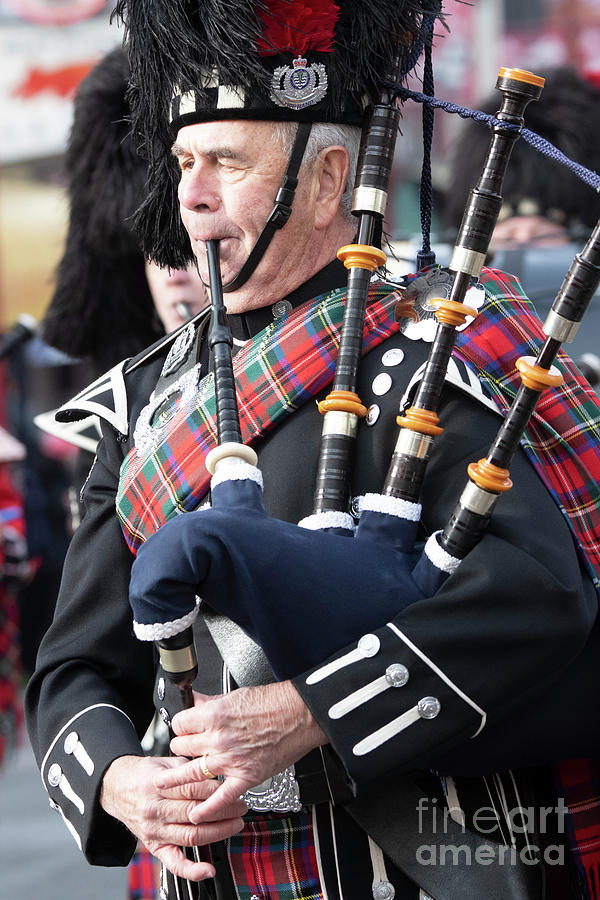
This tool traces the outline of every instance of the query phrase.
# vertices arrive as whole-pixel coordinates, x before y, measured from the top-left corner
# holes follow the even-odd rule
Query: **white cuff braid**
[[[239,459],[232,459],[230,464],[227,464],[226,460],[221,461],[217,470],[211,479],[211,489],[213,489],[222,483],[230,481],[249,480],[253,481],[258,484],[261,489],[263,488],[263,478],[262,473],[257,467],[246,462],[241,461]]]
[[[370,511],[383,513],[400,518],[415,522],[419,521],[422,509],[421,504],[409,501],[396,497],[373,493],[366,493],[361,504],[361,512],[368,510]]]
[[[182,617],[168,622],[160,623],[144,624],[134,621],[134,632],[137,638],[144,641],[154,641],[163,640],[174,636],[182,632],[193,623],[198,614],[200,600],[196,597],[196,605],[194,609]]]
[[[437,535],[441,534],[441,530],[432,534],[428,539],[425,545],[424,551],[427,556],[435,567],[444,572],[451,574],[456,570],[462,560],[452,556],[440,546],[437,539]]]
[[[328,528],[341,528],[353,532],[356,528],[352,517],[349,513],[345,513],[337,511],[325,511],[305,517],[297,524],[301,527],[311,530],[324,530]]]

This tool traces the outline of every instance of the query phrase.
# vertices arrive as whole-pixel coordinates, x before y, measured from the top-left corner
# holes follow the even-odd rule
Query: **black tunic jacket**
[[[515,488],[500,500],[488,533],[436,595],[404,610],[396,619],[374,631],[378,649],[318,680],[306,674],[295,679],[295,684],[329,738],[350,797],[389,796],[402,773],[431,766],[456,766],[469,773],[572,756],[586,751],[561,727],[543,752],[536,738],[536,712],[554,688],[587,639],[596,616],[597,600],[590,578],[584,574],[564,518],[521,451],[510,469]],[[141,753],[140,740],[152,716],[155,663],[152,647],[134,639],[127,586],[132,558],[121,533],[114,506],[120,465],[132,445],[132,429],[158,378],[167,352],[166,347],[125,378],[130,430],[126,437],[107,425],[83,493],[85,515],[68,552],[55,619],[42,644],[26,698],[28,727],[46,788],[90,862],[102,865],[125,865],[134,849],[134,837],[102,810],[97,799],[104,771],[116,756]],[[398,403],[413,373],[426,358],[428,345],[397,334],[363,359],[358,392],[364,404],[380,409],[360,425],[352,496],[381,490],[397,434]],[[443,431],[429,465],[423,495],[423,524],[428,533],[445,525],[465,482],[467,464],[484,456],[499,426],[499,416],[462,390],[448,384],[444,390],[440,415]],[[269,514],[294,523],[310,513],[322,420],[312,399],[256,445],[265,482],[264,499]],[[391,663],[403,663],[411,674],[403,691],[387,690],[339,720],[327,714],[332,705],[382,675]],[[352,749],[359,740],[387,726],[426,695],[439,698],[441,713],[386,738],[371,752],[357,758]],[[198,689],[210,693],[222,690],[214,646],[205,631],[198,634],[200,665]],[[328,268],[289,299],[298,304],[340,281],[338,265]],[[232,317],[234,335],[254,334],[270,320],[270,309]],[[514,738],[504,747],[504,727],[510,720],[530,724],[533,739],[528,746]],[[383,370],[392,376],[392,389],[383,395],[373,393],[374,378]],[[394,346],[404,350],[403,362],[383,368],[381,355]],[[356,642],[333,657],[340,660],[356,648]]]

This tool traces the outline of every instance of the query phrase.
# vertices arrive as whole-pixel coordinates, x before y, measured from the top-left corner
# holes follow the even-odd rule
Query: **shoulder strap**
[[[79,421],[91,415],[95,415],[109,423],[121,434],[127,435],[129,426],[128,417],[128,405],[125,379],[130,374],[142,366],[164,353],[191,324],[197,326],[205,322],[210,313],[209,309],[203,309],[189,321],[132,359],[123,360],[60,407],[55,414],[56,422],[65,423]]]

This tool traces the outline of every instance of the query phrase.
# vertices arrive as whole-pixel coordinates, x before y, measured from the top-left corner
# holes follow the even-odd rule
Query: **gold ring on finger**
[[[199,758],[199,762],[200,768],[205,777],[209,779],[214,779],[217,777],[209,768],[207,762],[207,752]]]

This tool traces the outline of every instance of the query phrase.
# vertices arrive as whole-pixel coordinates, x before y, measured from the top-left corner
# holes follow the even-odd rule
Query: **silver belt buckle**
[[[267,779],[262,783],[250,789],[243,794],[242,798],[250,810],[261,812],[299,812],[302,807],[300,796],[299,786],[295,777],[295,769],[293,765],[281,772]]]

